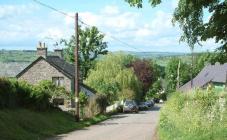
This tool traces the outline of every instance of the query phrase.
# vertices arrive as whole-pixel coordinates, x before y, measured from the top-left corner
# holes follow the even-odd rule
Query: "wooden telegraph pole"
[[[75,104],[76,102],[75,111],[75,120],[78,121],[80,120],[79,115],[79,69],[78,56],[79,40],[78,25],[78,13],[76,13],[75,16],[75,49],[74,53],[75,61]]]

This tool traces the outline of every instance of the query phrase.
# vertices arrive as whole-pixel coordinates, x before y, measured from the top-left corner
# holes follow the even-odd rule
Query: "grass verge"
[[[160,140],[227,140],[227,112],[226,108],[227,102],[227,93],[218,93],[212,90],[196,90],[189,93],[181,94],[183,93],[175,93],[165,104],[162,108],[160,116],[159,128],[158,132]]]
[[[111,117],[108,115],[98,115],[90,119],[85,120],[80,122],[75,122],[73,116],[65,112],[60,111],[58,110],[54,110],[43,112],[38,112],[25,109],[17,109],[15,110],[0,110],[0,139],[3,140],[29,140],[34,139],[39,140],[44,139],[48,137],[54,136],[58,134],[66,133],[74,130],[81,129],[90,125],[98,123],[107,119]]]

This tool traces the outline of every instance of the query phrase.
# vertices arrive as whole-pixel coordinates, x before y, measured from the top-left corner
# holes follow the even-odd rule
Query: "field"
[[[166,63],[167,65],[169,59],[173,57],[179,57],[183,59],[183,61],[189,62],[190,60],[190,55],[185,53],[163,52],[124,52],[122,53],[129,54],[130,54],[142,59],[152,59],[158,63],[159,65],[166,66]],[[1,62],[5,63],[18,62],[18,63],[25,62],[29,63],[36,59],[36,51],[32,50],[0,50],[0,64]],[[53,52],[48,52],[48,54],[53,55]]]

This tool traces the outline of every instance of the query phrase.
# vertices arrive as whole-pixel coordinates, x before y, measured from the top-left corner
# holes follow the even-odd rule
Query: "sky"
[[[47,0],[40,0],[40,2],[44,3],[63,11],[72,16],[77,12],[79,13],[79,18],[88,25],[97,26],[100,31],[105,34],[104,40],[108,42],[108,50],[113,51],[161,52],[191,52],[186,43],[180,42],[179,44],[179,39],[182,33],[181,29],[177,26],[173,26],[171,21],[174,10],[177,5],[178,0],[166,0],[161,4],[154,8],[150,6],[146,0],[144,2],[144,7],[140,9],[131,6],[123,0]],[[61,40],[62,38],[67,39],[74,34],[74,19],[63,15],[57,12],[37,4],[32,0],[0,0],[0,49],[15,50],[35,50],[39,41],[45,42],[50,50],[57,48],[64,48],[64,46],[54,46],[53,44]],[[195,51],[199,52],[202,51],[212,51],[218,46],[213,40],[209,40],[202,43],[204,46],[196,46]],[[113,37],[128,44],[128,45],[122,43],[113,38]],[[86,26],[82,25],[80,26],[84,27]]]

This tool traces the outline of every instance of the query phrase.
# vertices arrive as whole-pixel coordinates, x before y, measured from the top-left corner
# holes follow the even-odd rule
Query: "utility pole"
[[[193,80],[194,66],[194,48],[195,47],[191,48],[191,60],[192,58],[191,62],[192,60],[191,69],[191,88],[193,88]]]
[[[77,121],[81,120],[79,118],[79,68],[78,57],[79,41],[78,25],[78,13],[76,13],[75,16],[75,49],[74,53],[75,61],[75,104],[76,102],[75,111],[75,120]]]
[[[180,87],[180,65],[181,63],[179,59],[179,61],[177,71],[177,89],[176,89],[177,91]]]

